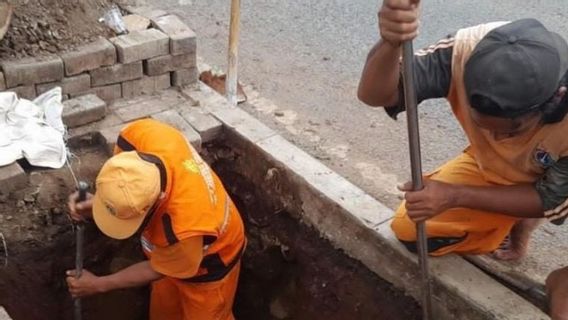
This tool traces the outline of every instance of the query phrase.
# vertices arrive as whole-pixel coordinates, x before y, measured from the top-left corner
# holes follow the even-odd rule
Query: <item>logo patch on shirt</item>
[[[193,173],[199,173],[199,169],[198,164],[194,161],[196,160],[190,159],[192,160],[185,160],[182,164],[185,169]]]
[[[551,167],[555,162],[554,158],[546,151],[541,149],[536,149],[534,156],[535,161],[542,166],[542,167],[547,168]]]

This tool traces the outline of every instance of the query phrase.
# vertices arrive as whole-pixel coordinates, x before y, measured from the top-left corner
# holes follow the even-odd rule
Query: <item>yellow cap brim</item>
[[[120,219],[111,214],[97,194],[93,198],[93,219],[100,230],[106,235],[112,238],[122,240],[130,237],[135,234],[143,222],[146,215],[141,215],[131,219]]]

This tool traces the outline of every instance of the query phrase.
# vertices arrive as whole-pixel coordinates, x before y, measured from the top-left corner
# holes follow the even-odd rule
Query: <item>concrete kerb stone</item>
[[[173,71],[171,77],[171,81],[173,86],[180,87],[184,87],[193,84],[197,82],[199,77],[198,73],[197,68],[193,67],[192,68],[180,69]]]
[[[0,183],[3,187],[2,188],[2,193],[9,193],[15,190],[23,188],[28,182],[28,176],[18,163],[14,161],[14,163],[4,166],[0,166]]]
[[[63,102],[64,109],[63,110],[63,121],[67,126],[69,128],[75,128],[104,118],[106,114],[106,103],[94,94],[91,94],[79,97]]]
[[[58,86],[62,88],[62,94],[76,94],[88,91],[91,87],[91,78],[89,74],[81,74],[79,75],[65,78],[61,81],[42,84],[36,84],[36,94],[39,95],[50,90],[51,89]]]
[[[124,122],[127,122],[142,118],[145,118],[157,113],[173,108],[178,105],[182,104],[184,101],[177,92],[172,90],[168,91],[164,91],[162,94],[152,97],[147,97],[139,99],[134,99],[130,101],[123,101],[119,103],[110,105],[110,109]]]
[[[29,58],[13,61],[5,61],[1,63],[7,88],[12,88],[21,85],[31,85],[39,83],[43,83],[62,80],[64,76],[63,62],[61,58],[57,56],[48,56],[50,57],[36,58]]]
[[[169,124],[174,127],[181,131],[190,143],[197,151],[201,151],[201,146],[202,140],[200,134],[192,128],[192,126],[175,110],[168,110],[152,115],[152,118],[165,123]]]
[[[93,87],[99,86],[118,83],[130,80],[142,78],[143,72],[142,61],[125,64],[118,64],[110,66],[104,67],[90,71],[91,77],[91,83]]]
[[[196,53],[196,34],[184,23],[181,20],[177,15],[166,15],[152,19],[153,26],[169,36],[170,40],[169,44],[170,50],[170,54],[175,55],[190,53]]]
[[[78,96],[89,94],[95,94],[100,98],[108,102],[116,100],[122,98],[122,88],[120,83],[105,86],[93,87],[87,91],[79,94],[72,94],[71,97],[74,98]]]
[[[106,146],[106,151],[109,156],[113,154],[114,147],[116,143],[118,135],[119,135],[124,125],[122,124],[111,127],[108,127],[100,130],[99,132],[98,130],[98,139],[100,139],[100,143]]]
[[[222,124],[218,120],[208,113],[204,111],[200,108],[192,107],[186,104],[180,107],[180,113],[183,118],[198,132],[201,137],[203,143],[209,142],[213,140],[222,133]]]
[[[153,94],[159,91],[169,88],[171,85],[171,78],[169,73],[157,76],[145,76],[139,79],[128,81],[122,82],[122,94],[123,98],[129,98],[138,96],[144,94]]]
[[[183,54],[175,56],[170,55],[166,55],[157,57],[150,59],[144,61],[144,71],[146,75],[153,76],[163,74],[167,72],[172,72],[181,69],[188,69],[192,68],[196,66],[196,58],[194,52],[189,54]]]
[[[156,29],[146,29],[148,30],[136,31],[110,39],[111,42],[116,46],[119,62],[127,64],[133,62],[144,60],[155,57],[169,54],[169,42],[170,40],[167,35]]]
[[[129,5],[131,6],[125,6],[125,10],[132,14],[137,14],[147,18],[151,20],[152,19],[159,18],[157,17],[168,15],[166,11],[158,9],[153,8],[155,7],[149,6],[135,6]]]
[[[83,72],[93,70],[101,67],[115,64],[117,59],[116,49],[113,44],[106,39],[100,37],[99,39],[89,44],[80,47],[75,51],[67,52],[61,55],[65,69],[65,74],[68,76],[79,74]]]
[[[12,88],[6,90],[6,91],[11,92],[15,92],[18,96],[20,98],[31,100],[35,99],[37,96],[36,89],[34,85],[31,85],[27,86],[19,86]]]

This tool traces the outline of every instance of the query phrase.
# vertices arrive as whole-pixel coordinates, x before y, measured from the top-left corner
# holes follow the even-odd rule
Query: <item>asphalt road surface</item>
[[[247,86],[250,103],[241,106],[264,122],[390,207],[395,208],[400,200],[396,185],[409,179],[409,161],[404,115],[396,122],[389,119],[382,110],[367,107],[357,100],[356,90],[360,74],[368,51],[379,38],[377,22],[378,1],[346,0],[293,0],[287,1],[265,0],[246,1],[242,2],[242,20],[240,50],[240,81]],[[568,39],[568,24],[566,2],[561,0],[503,1],[484,0],[474,1],[458,0],[448,1],[432,0],[423,2],[420,34],[415,43],[415,48],[427,46],[462,27],[493,21],[533,17]],[[152,4],[181,16],[198,34],[198,53],[209,64],[226,69],[230,0],[163,0]],[[423,166],[425,170],[431,170],[460,153],[467,144],[444,99],[422,103],[420,107],[420,118]],[[550,269],[568,263],[568,255],[559,254],[568,250],[568,228],[549,225],[541,228],[534,242],[532,254],[521,265],[513,267],[541,281]]]

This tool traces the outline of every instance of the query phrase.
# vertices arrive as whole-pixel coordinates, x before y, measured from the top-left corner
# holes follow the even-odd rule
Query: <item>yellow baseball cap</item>
[[[96,182],[96,191],[93,201],[93,218],[100,230],[109,237],[117,239],[125,239],[133,235],[138,230],[147,214],[157,200],[160,195],[160,172],[156,165],[142,159],[136,151],[119,153],[106,161],[98,175]]]

